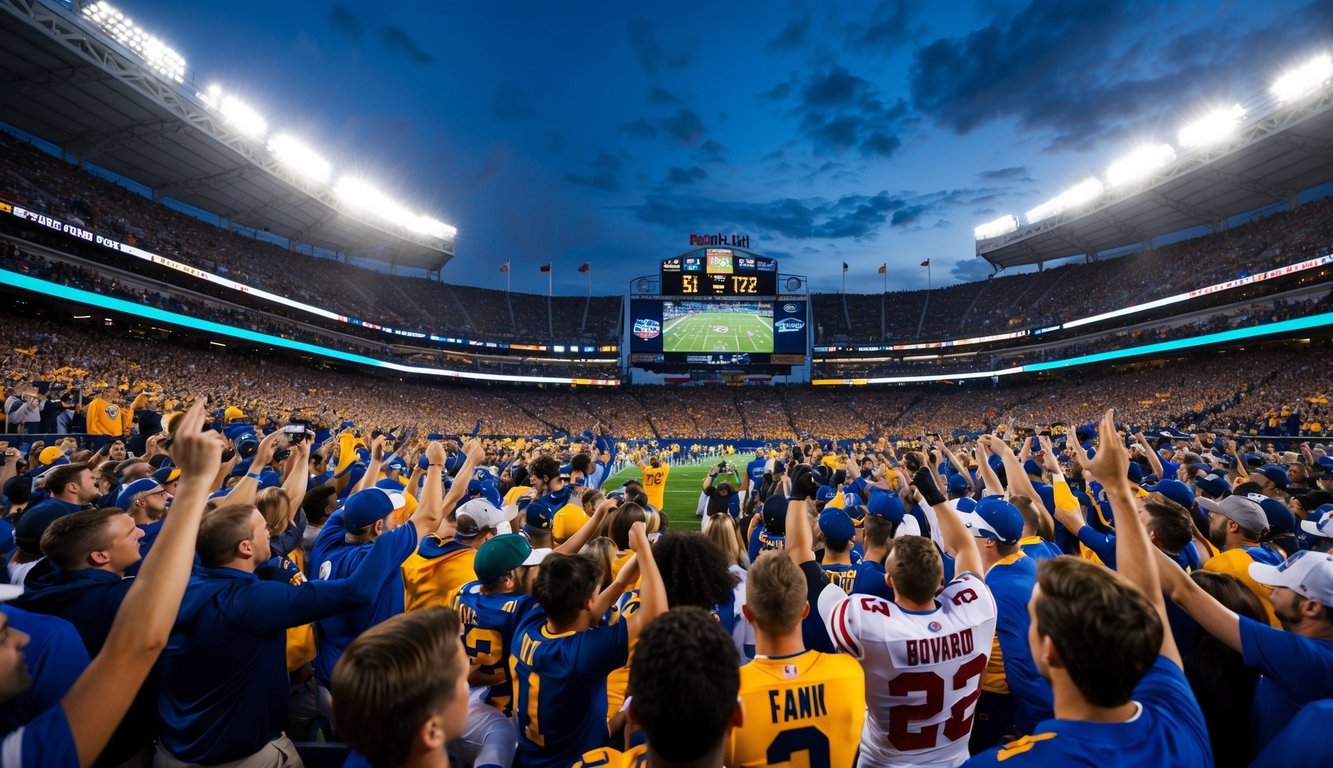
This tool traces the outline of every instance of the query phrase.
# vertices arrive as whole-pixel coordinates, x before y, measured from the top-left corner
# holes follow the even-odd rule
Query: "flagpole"
[[[930,259],[927,259],[928,281],[928,291],[931,290],[932,283],[931,280],[931,266]]]

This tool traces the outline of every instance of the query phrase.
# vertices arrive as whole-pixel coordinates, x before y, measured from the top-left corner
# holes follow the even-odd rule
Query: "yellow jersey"
[[[669,465],[663,464],[657,467],[646,465],[642,466],[644,491],[648,498],[650,504],[659,510],[663,509],[665,482],[670,471]]]
[[[573,764],[572,768],[637,768],[647,765],[647,745],[643,744],[624,752],[609,748],[601,748],[587,752],[577,761]]]
[[[767,766],[826,765],[836,768],[852,768],[860,743],[865,714],[865,678],[860,664],[848,654],[827,654],[814,651],[806,651],[796,655],[781,657],[758,656],[740,670],[740,696],[746,715],[744,725],[730,733],[724,763],[731,768]]]
[[[559,544],[571,537],[587,523],[590,519],[580,504],[574,503],[568,503],[557,511],[553,519],[552,534],[554,541]]]
[[[405,590],[405,611],[429,607],[440,607],[453,608],[454,599],[461,587],[477,578],[474,568],[476,549],[452,540],[446,542],[431,534],[422,538],[419,548],[403,564],[401,569]]]
[[[1249,573],[1249,566],[1256,561],[1245,547],[1236,547],[1222,552],[1206,561],[1202,569],[1210,572],[1230,574],[1240,580],[1259,600],[1265,611],[1269,624],[1275,628],[1282,628],[1271,602],[1271,588],[1253,580]]]

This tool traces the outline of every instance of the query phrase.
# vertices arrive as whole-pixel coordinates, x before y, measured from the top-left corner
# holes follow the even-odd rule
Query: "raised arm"
[[[1116,522],[1116,557],[1118,571],[1143,592],[1154,606],[1162,620],[1163,634],[1161,654],[1181,665],[1181,658],[1170,629],[1163,598],[1157,556],[1146,529],[1137,512],[1133,491],[1127,477],[1129,454],[1115,425],[1114,410],[1107,410],[1099,426],[1097,452],[1088,468],[1103,486],[1111,503]]]
[[[292,447],[289,459],[290,465],[290,470],[283,486],[289,503],[287,517],[288,523],[296,517],[309,484],[309,458],[312,437],[308,436]]]
[[[1182,569],[1163,553],[1159,551],[1156,556],[1162,592],[1188,614],[1206,631],[1221,641],[1237,653],[1243,653],[1239,616],[1214,598],[1201,587]]]
[[[639,591],[640,609],[627,620],[630,643],[634,642],[643,628],[658,616],[668,610],[668,601],[664,583],[654,558],[651,545],[647,537],[645,524],[637,522],[632,525],[629,536],[631,547],[635,554],[640,573]]]
[[[1159,480],[1173,479],[1175,478],[1166,478],[1163,473],[1164,468],[1160,458],[1156,451],[1149,443],[1141,431],[1134,434],[1134,438],[1147,458],[1154,473]]]
[[[998,476],[990,465],[988,459],[986,435],[982,435],[977,441],[975,448],[975,458],[978,465],[978,472],[982,478],[985,495],[1003,495],[1004,487],[999,481]]]
[[[921,467],[914,475],[912,484],[921,494],[924,500],[936,513],[944,546],[955,554],[955,574],[971,572],[979,576],[983,573],[980,555],[976,542],[953,507],[948,503],[936,484],[933,475],[927,467]]]
[[[235,485],[227,496],[227,503],[244,504],[253,504],[258,490],[258,477],[262,469],[269,464],[273,457],[276,442],[282,431],[275,431],[262,439],[259,443],[246,475]],[[179,439],[180,431],[178,428],[177,439]]]
[[[416,526],[419,535],[423,532],[436,532],[444,513],[444,501],[442,473],[445,459],[445,452],[442,442],[434,441],[429,444],[425,453],[429,464],[417,507],[410,519]]]
[[[91,765],[109,740],[166,644],[193,567],[196,537],[213,477],[225,443],[217,432],[203,432],[204,398],[199,397],[183,417],[171,450],[173,462],[182,469],[177,494],[156,542],[120,606],[101,652],[97,655],[61,701],[74,738],[81,766]]]
[[[813,535],[810,528],[809,509],[817,490],[811,465],[801,464],[792,468],[791,473],[792,488],[788,500],[785,528],[785,550],[789,557],[798,565],[815,560],[813,549]]]

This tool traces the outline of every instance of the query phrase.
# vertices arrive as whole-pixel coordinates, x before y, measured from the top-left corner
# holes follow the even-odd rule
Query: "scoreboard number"
[[[738,294],[756,294],[757,290],[758,278],[753,276],[731,276],[733,293]]]
[[[694,294],[698,293],[698,275],[682,275],[682,292],[686,294]]]

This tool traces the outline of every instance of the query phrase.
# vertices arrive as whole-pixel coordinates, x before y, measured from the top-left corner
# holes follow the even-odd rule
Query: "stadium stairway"
[[[960,317],[958,327],[958,332],[966,332],[967,324],[975,308],[981,300],[987,289],[991,284],[992,280],[987,280],[982,282],[981,286],[976,292],[972,301],[966,310]]]

